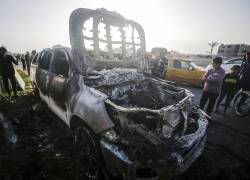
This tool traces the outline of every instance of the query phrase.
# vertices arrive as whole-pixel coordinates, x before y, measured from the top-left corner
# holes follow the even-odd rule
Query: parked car
[[[231,68],[235,65],[237,65],[241,66],[243,59],[244,58],[232,58],[234,59],[230,59],[223,62],[221,66],[225,71],[227,73],[231,72]],[[212,65],[211,64],[206,67],[207,70],[212,68]]]
[[[169,59],[168,61],[168,65],[166,73],[166,79],[171,81],[175,81],[175,82],[187,84],[197,86],[201,86],[202,82],[202,78],[206,71],[205,69],[201,67],[196,65],[196,64],[189,60],[181,59]]]
[[[48,106],[73,132],[76,152],[76,168],[86,167],[81,171],[91,179],[96,179],[104,169],[113,176],[128,180],[143,179],[151,179],[161,177],[168,177],[172,174],[180,173],[186,170],[201,154],[206,140],[207,116],[203,111],[193,104],[191,92],[186,89],[173,86],[164,80],[155,78],[148,74],[145,58],[145,40],[143,28],[138,23],[124,18],[119,14],[102,9],[93,10],[81,8],[74,11],[70,18],[70,40],[72,49],[59,46],[43,50],[38,57],[34,83],[38,89],[41,98]],[[105,23],[107,36],[104,37],[112,37],[110,29],[117,26],[123,35],[121,41],[114,41],[110,38],[106,40],[100,39],[97,26],[101,23]],[[123,30],[124,26],[131,27],[131,43],[134,54],[126,56],[126,40],[128,36]],[[82,29],[89,19],[93,20],[92,37],[86,36]],[[110,46],[104,57],[100,51],[98,41],[105,42]],[[114,58],[112,46],[118,43],[122,48],[119,58]],[[86,49],[85,40],[93,40],[93,51]],[[139,36],[139,44],[133,41],[135,30]],[[138,54],[136,48],[141,48]]]

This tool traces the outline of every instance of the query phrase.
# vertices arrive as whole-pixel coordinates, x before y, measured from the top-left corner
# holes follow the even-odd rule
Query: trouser
[[[221,91],[220,95],[217,102],[216,109],[218,109],[220,104],[224,98],[226,96],[227,96],[226,99],[224,111],[226,111],[228,107],[229,107],[231,102],[234,97],[235,93],[233,92],[231,92]]]
[[[24,59],[21,59],[23,71],[27,70],[26,69],[26,64]]]
[[[203,110],[204,108],[204,107],[207,101],[209,101],[208,104],[207,111],[208,115],[211,115],[211,113],[213,110],[214,105],[218,96],[218,94],[211,93],[203,91],[203,92],[200,102],[200,106]]]
[[[30,74],[30,65],[26,65],[27,66],[27,70],[29,76]]]
[[[16,87],[16,81],[14,73],[13,75],[5,76],[3,76],[3,82],[6,90],[10,97],[11,94],[9,86],[9,81],[8,80],[10,79],[12,87],[13,90],[15,95],[17,94]]]

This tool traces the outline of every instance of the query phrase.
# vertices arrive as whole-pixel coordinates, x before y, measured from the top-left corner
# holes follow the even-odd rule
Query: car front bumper
[[[206,138],[206,131],[208,123],[207,119],[203,116],[200,116],[196,123],[198,127],[197,127],[196,131],[190,134],[182,136],[181,138],[177,139],[174,145],[174,149],[171,154],[167,159],[160,159],[156,161],[148,161],[147,163],[143,163],[131,161],[124,151],[118,146],[104,139],[101,140],[100,143],[106,167],[109,173],[113,175],[124,179],[125,180],[136,180],[141,179],[152,180],[159,179],[159,177],[164,177],[164,179],[172,175],[181,173],[185,171],[201,154],[205,146]]]

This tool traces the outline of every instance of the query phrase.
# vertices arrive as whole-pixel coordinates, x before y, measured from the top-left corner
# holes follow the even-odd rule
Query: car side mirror
[[[193,70],[195,69],[191,66],[189,66],[189,70]]]

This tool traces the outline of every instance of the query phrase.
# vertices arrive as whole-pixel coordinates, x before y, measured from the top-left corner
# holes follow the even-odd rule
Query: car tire
[[[233,106],[235,114],[239,117],[243,117],[249,114],[250,110],[248,107],[248,110],[242,111],[239,105],[239,103],[242,97],[242,92],[241,92],[237,94],[234,99]]]
[[[35,83],[33,82],[31,83],[33,90],[34,96],[38,98],[40,98],[39,91],[39,90]]]
[[[79,180],[83,179],[94,180],[100,179],[104,165],[98,138],[94,132],[86,125],[82,123],[78,123],[73,126],[74,143],[74,161],[76,173],[75,171],[76,178],[75,179]]]

